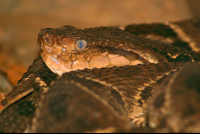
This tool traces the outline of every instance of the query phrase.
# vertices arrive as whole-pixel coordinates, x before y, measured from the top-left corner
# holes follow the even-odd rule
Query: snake
[[[199,104],[200,56],[199,51],[200,20],[195,19],[181,21],[161,23],[143,24],[131,24],[124,27],[120,26],[100,27],[80,29],[69,25],[63,26],[59,28],[44,28],[39,32],[37,42],[40,49],[40,56],[36,58],[28,70],[18,82],[17,86],[12,89],[1,102],[0,109],[0,132],[4,133],[11,132],[110,132],[200,132],[199,127],[199,113],[200,109]]]

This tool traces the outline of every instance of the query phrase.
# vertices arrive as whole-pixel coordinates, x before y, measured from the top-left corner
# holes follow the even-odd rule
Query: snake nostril
[[[54,36],[52,34],[46,33],[42,36],[42,38],[43,42],[48,45],[53,45],[54,43]]]
[[[53,45],[54,43],[54,42],[53,38],[45,37],[44,40],[48,45]]]

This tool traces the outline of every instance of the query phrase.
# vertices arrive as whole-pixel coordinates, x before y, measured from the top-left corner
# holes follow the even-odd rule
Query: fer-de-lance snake
[[[38,44],[41,49],[41,57],[37,58],[15,88],[7,95],[6,99],[1,102],[3,107],[0,112],[0,131],[3,132],[160,132],[184,132],[183,128],[189,124],[183,122],[183,126],[177,126],[178,123],[170,124],[168,119],[172,122],[173,116],[165,117],[167,111],[166,109],[177,109],[168,106],[176,102],[166,101],[174,99],[167,99],[175,96],[168,93],[173,82],[182,78],[181,74],[186,72],[194,68],[188,76],[195,74],[198,75],[193,79],[199,78],[198,69],[198,62],[200,59],[200,54],[189,49],[198,50],[198,43],[195,42],[198,38],[197,33],[188,36],[181,34],[177,27],[177,23],[194,26],[199,27],[199,20],[189,20],[189,21],[161,24],[153,24],[146,27],[146,32],[139,24],[136,29],[134,25],[130,25],[124,28],[112,27],[102,27],[82,29],[78,29],[72,26],[65,26],[58,28],[50,28],[42,29],[38,36]],[[183,44],[188,40],[190,41],[185,48],[177,47],[178,42]],[[165,34],[157,33],[155,32],[158,27],[165,30]],[[163,42],[145,38],[143,37],[149,37],[157,39],[162,39]],[[174,34],[170,34],[170,28],[178,32]],[[199,110],[194,109],[196,105],[191,106],[194,112]],[[193,127],[188,127],[187,131],[191,132]],[[148,30],[154,28],[149,35]],[[194,126],[198,129],[198,122]],[[137,32],[139,27],[141,33]],[[155,94],[156,97],[150,97]],[[180,123],[182,120],[177,119]],[[195,112],[192,116],[196,116]],[[175,113],[174,116],[179,117]],[[158,87],[161,86],[162,90]]]

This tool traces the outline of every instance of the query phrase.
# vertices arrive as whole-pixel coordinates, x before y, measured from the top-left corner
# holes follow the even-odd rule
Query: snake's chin
[[[51,71],[59,75],[62,75],[63,73],[72,71],[71,69],[67,68],[60,63],[63,62],[65,61],[61,61],[63,59],[59,59],[61,60],[59,61],[58,60],[55,56],[56,55],[45,53],[46,52],[41,52],[41,57],[44,62]]]

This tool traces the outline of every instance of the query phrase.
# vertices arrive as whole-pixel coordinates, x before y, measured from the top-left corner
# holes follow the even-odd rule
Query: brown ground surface
[[[0,52],[3,52],[9,55],[23,64],[27,67],[32,64],[33,61],[37,56],[39,52],[39,49],[37,45],[37,35],[41,28],[54,27],[59,27],[65,25],[72,25],[79,28],[92,27],[99,26],[124,25],[132,23],[148,23],[155,22],[174,21],[192,18],[195,14],[196,10],[199,6],[197,6],[198,1],[192,3],[185,0],[165,0],[167,1],[159,0],[37,0],[0,0]]]

